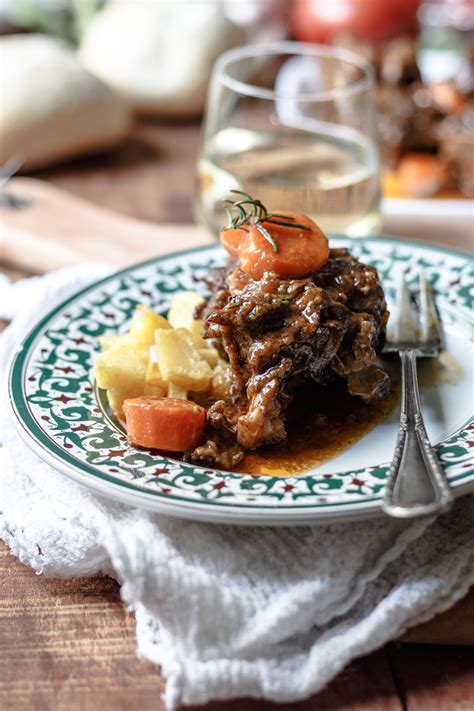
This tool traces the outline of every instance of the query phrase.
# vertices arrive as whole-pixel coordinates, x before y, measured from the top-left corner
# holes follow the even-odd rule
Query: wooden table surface
[[[0,708],[15,711],[30,709],[45,711],[124,711],[133,707],[143,711],[163,711],[164,706],[160,696],[165,688],[158,669],[150,663],[135,657],[135,620],[121,605],[117,583],[101,576],[66,581],[41,578],[13,557],[0,542]],[[303,702],[280,705],[248,699],[207,704],[206,711],[341,711],[348,709],[355,711],[474,711],[474,650],[472,646],[395,642],[376,652],[352,663],[321,693]],[[122,149],[110,156],[90,158],[40,172],[35,175],[97,203],[128,215],[156,222],[188,223],[192,221],[193,167],[198,144],[199,130],[198,125],[173,126],[143,122],[137,124],[130,139]],[[474,623],[474,596],[470,595],[450,611],[412,632],[407,638],[442,642],[453,635],[461,643],[470,641],[468,630]],[[22,275],[14,267],[4,265],[1,270],[15,278]]]

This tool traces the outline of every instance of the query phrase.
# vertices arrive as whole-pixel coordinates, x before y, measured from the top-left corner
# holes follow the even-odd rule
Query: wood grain
[[[50,711],[127,711],[135,707],[143,711],[166,711],[161,698],[165,685],[155,665],[135,657],[135,625],[133,616],[125,611],[116,582],[101,576],[64,581],[40,577],[12,556],[5,545],[0,542],[0,708],[15,711],[30,709]],[[381,711],[473,711],[469,703],[474,697],[474,648],[392,644],[381,650],[353,662],[320,693],[301,702],[281,705],[257,700],[245,699],[188,707],[189,711]]]
[[[408,710],[445,711],[474,711],[474,647],[452,647],[447,654],[445,647],[438,646],[393,644],[388,647],[388,653],[399,683],[399,690],[402,702]]]
[[[0,543],[0,623],[2,631],[0,638],[0,707],[12,711],[27,709],[53,709],[57,711],[82,711],[86,709],[105,711],[126,711],[135,706],[142,711],[164,711],[165,707],[160,697],[165,687],[155,666],[134,656],[135,637],[133,616],[126,612],[119,598],[118,585],[110,579],[97,576],[66,581],[53,580],[37,576],[8,553],[6,546]],[[296,711],[348,708],[348,688],[352,688],[351,701],[353,711],[367,711],[382,707],[387,711],[397,711],[401,709],[386,653],[381,651],[354,662],[319,695],[299,703],[279,705],[268,702],[241,699],[230,702],[215,702],[204,707],[188,707],[193,710],[220,711],[279,711],[285,709]]]
[[[78,711],[84,709],[93,709],[125,711],[136,701],[138,690],[141,708],[165,709],[159,699],[164,687],[157,669],[151,663],[135,658],[134,617],[127,613],[120,599],[117,584],[111,579],[98,576],[67,581],[39,577],[10,555],[2,543],[0,550],[0,709],[52,709],[59,711]]]
[[[161,696],[164,686],[157,667],[135,657],[135,622],[120,601],[117,583],[100,576],[65,581],[43,578],[22,564],[0,542],[0,708],[12,711],[127,711],[134,708],[144,711],[165,711]],[[472,648],[461,647],[391,644],[373,654],[353,662],[321,693],[300,703],[278,705],[261,701],[242,699],[226,703],[214,702],[203,707],[193,707],[191,711],[396,711],[473,711],[474,685]],[[50,183],[103,207],[129,217],[160,223],[190,223],[192,219],[192,200],[194,164],[199,141],[199,128],[195,123],[176,126],[139,122],[129,142],[115,154],[82,160],[35,174]],[[457,641],[470,641],[464,633],[474,619],[474,593],[454,608],[419,628],[423,640],[441,642],[456,628]],[[10,277],[15,278],[24,274],[24,270],[10,269]],[[407,634],[408,641],[417,640],[416,630]]]
[[[195,167],[200,138],[200,125],[195,122],[178,125],[142,120],[135,124],[131,137],[118,151],[101,156],[80,159],[65,165],[37,172],[35,176],[67,190],[96,204],[121,214],[156,223],[193,223],[192,205],[195,186]]]
[[[145,221],[119,215],[38,179],[25,177],[14,177],[9,181],[8,195],[25,203],[23,208],[0,207],[1,224],[0,237],[0,260],[32,273],[44,272],[86,261],[106,261],[117,269],[153,257],[210,242],[211,238],[208,233],[194,225],[161,224],[157,226]]]
[[[439,645],[447,644],[460,645],[474,645],[474,588],[471,588],[470,592],[454,606],[450,609],[425,623],[412,628],[401,638],[403,642]]]

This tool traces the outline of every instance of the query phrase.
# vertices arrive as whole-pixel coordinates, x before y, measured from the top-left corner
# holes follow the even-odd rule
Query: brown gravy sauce
[[[247,453],[239,466],[240,470],[248,473],[275,476],[284,476],[301,473],[311,468],[316,467],[346,450],[375,427],[387,417],[399,401],[399,388],[396,382],[387,397],[375,405],[368,405],[344,392],[332,392],[333,396],[331,400],[318,400],[317,408],[308,403],[301,404],[288,425],[288,439],[280,445],[274,445]]]
[[[288,425],[288,440],[280,445],[274,445],[247,453],[239,466],[240,471],[255,474],[275,476],[297,475],[318,466],[346,450],[382,422],[397,407],[400,397],[400,364],[397,358],[393,361],[385,361],[384,366],[388,372],[392,383],[390,392],[384,400],[374,405],[368,405],[357,399],[348,395],[342,388],[331,388],[330,393],[324,393],[323,389],[316,389],[302,400],[294,411]],[[427,359],[418,361],[418,379],[421,387],[436,387],[441,384],[451,384],[459,381],[463,374],[463,369],[451,354],[444,352],[436,359]]]

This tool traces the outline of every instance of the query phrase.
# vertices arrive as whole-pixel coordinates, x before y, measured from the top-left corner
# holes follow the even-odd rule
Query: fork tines
[[[415,308],[412,304],[410,289],[405,274],[401,274],[397,297],[398,314],[394,325],[387,334],[387,344],[385,348],[385,352],[414,349],[418,351],[420,355],[436,355],[442,344],[441,331],[431,287],[422,269],[419,274],[419,309]]]

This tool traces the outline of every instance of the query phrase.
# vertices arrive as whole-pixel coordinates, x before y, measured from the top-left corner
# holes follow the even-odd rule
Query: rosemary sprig
[[[276,254],[278,251],[278,245],[276,241],[262,223],[267,222],[277,225],[306,230],[309,231],[309,227],[295,222],[293,217],[279,213],[270,213],[260,200],[252,198],[248,193],[234,189],[229,191],[243,197],[238,200],[224,200],[224,209],[228,216],[228,224],[220,229],[224,231],[231,229],[241,229],[248,231],[246,225],[254,225],[271,245]]]
[[[270,243],[275,253],[279,252],[278,251],[278,245],[276,241],[270,233],[266,229],[262,224],[259,223],[255,225],[255,226],[266,240]]]

